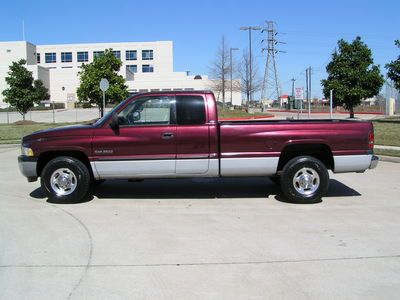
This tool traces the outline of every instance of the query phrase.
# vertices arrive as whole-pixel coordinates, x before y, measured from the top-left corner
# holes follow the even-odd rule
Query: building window
[[[96,58],[101,56],[104,55],[104,51],[94,51],[93,53],[93,57]]]
[[[36,60],[37,64],[40,64],[41,60],[40,57],[41,59],[40,54],[41,53],[37,53],[36,56]]]
[[[126,65],[126,70],[132,73],[137,73],[137,65]]]
[[[77,61],[80,62],[88,62],[88,52],[77,52]]]
[[[56,53],[45,53],[45,63],[56,63]]]
[[[121,58],[121,51],[112,51],[113,55],[118,59],[120,60]]]
[[[153,60],[153,50],[142,50],[142,60]]]
[[[72,62],[72,52],[61,52],[61,62]]]
[[[126,50],[126,60],[137,60],[137,51],[135,50]]]
[[[142,71],[143,73],[154,72],[154,70],[153,65],[142,65]]]

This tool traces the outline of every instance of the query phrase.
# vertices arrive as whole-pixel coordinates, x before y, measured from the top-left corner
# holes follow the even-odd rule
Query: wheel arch
[[[89,160],[87,156],[84,152],[76,150],[70,150],[66,151],[47,151],[40,154],[38,159],[37,166],[37,172],[38,176],[41,176],[42,171],[48,162],[55,158],[60,157],[71,157],[76,159],[82,162],[87,168],[90,174],[91,178],[93,178],[93,171]]]
[[[299,156],[310,156],[315,158],[319,160],[324,164],[327,169],[334,170],[334,161],[332,152],[329,146],[325,144],[321,143],[301,143],[297,144],[290,144],[285,146],[281,153],[279,158],[277,170],[278,172],[282,171],[285,165],[292,159]]]

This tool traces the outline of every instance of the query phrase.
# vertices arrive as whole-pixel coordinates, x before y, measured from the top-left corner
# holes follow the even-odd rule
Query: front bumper
[[[28,178],[28,182],[32,182],[37,180],[38,177],[37,172],[37,157],[31,157],[23,155],[18,156],[18,162],[19,168],[22,174],[23,175]]]
[[[369,168],[369,169],[373,169],[377,167],[379,159],[379,157],[374,155],[371,158],[371,162]]]

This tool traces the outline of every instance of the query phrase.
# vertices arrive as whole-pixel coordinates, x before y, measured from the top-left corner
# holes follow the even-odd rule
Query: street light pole
[[[231,105],[233,102],[233,67],[232,56],[232,52],[236,50],[239,50],[239,48],[230,48],[230,95]]]
[[[252,96],[252,50],[251,35],[251,31],[254,30],[261,30],[261,27],[257,27],[250,26],[246,27],[240,27],[240,30],[248,30],[249,34],[249,98],[250,98],[247,103],[247,110],[249,110],[249,101],[251,100]]]

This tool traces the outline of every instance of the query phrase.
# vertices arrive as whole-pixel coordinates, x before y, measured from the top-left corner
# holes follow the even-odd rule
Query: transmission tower
[[[262,48],[262,51],[267,51],[267,60],[266,60],[264,76],[262,85],[261,100],[265,100],[274,99],[279,100],[281,90],[278,75],[276,60],[276,54],[279,52],[285,52],[276,49],[276,45],[279,43],[284,44],[284,42],[281,42],[276,39],[277,34],[278,34],[275,28],[275,23],[272,21],[266,21],[267,27],[262,30],[263,34],[265,32],[268,38],[263,40],[267,47]]]

